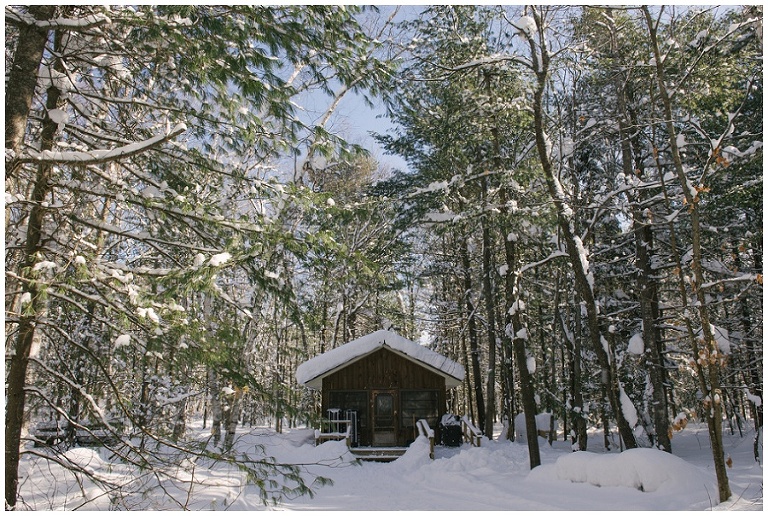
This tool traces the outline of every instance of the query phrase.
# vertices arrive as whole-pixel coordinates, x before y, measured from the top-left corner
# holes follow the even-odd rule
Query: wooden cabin
[[[464,368],[459,364],[419,344],[389,331],[381,330],[357,339],[309,360],[298,367],[296,376],[299,383],[322,392],[322,418],[352,421],[353,429],[352,446],[403,447],[411,443],[417,435],[416,421],[426,419],[432,429],[439,433],[438,424],[442,415],[447,411],[446,390],[460,385],[465,375]]]

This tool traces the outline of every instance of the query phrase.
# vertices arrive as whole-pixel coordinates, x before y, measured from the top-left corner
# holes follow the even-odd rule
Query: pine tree
[[[241,388],[259,381],[236,356],[244,352],[244,337],[233,330],[248,316],[240,296],[248,288],[234,287],[249,266],[262,263],[267,250],[282,245],[300,252],[305,242],[276,224],[269,211],[254,212],[253,205],[277,206],[291,195],[276,181],[258,175],[286,155],[297,151],[303,137],[331,149],[342,146],[343,141],[302,122],[294,107],[296,96],[310,88],[328,88],[332,80],[356,89],[373,88],[386,67],[379,59],[366,59],[375,43],[359,30],[355,9],[331,7],[148,6],[116,8],[79,6],[50,8],[6,7],[6,26],[13,37],[8,94],[6,98],[6,190],[11,197],[6,208],[7,275],[6,320],[8,359],[6,427],[6,507],[15,507],[25,409],[44,411],[83,434],[102,426],[119,439],[118,419],[145,440],[179,439],[184,406],[166,407],[168,398],[193,395],[207,380],[198,360],[207,361],[221,380]],[[254,280],[260,289],[279,295],[284,287],[259,268]],[[150,450],[123,442],[122,458],[134,454],[150,467],[155,459]],[[222,317],[202,323],[196,319],[199,303],[218,310]],[[183,371],[196,373],[183,383]],[[221,361],[215,348],[226,347]]]

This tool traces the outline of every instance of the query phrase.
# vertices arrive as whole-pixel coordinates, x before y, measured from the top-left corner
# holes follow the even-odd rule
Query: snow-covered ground
[[[247,482],[245,473],[230,465],[180,459],[163,468],[140,474],[138,468],[110,462],[108,452],[98,449],[75,448],[65,453],[67,458],[115,484],[111,491],[61,467],[28,455],[22,460],[21,497],[24,508],[42,510],[75,509],[206,510],[378,510],[762,510],[762,467],[753,459],[753,430],[742,437],[725,433],[725,446],[733,465],[728,470],[733,497],[716,506],[717,491],[706,427],[702,424],[691,424],[673,438],[673,455],[649,449],[605,453],[601,451],[602,435],[591,435],[589,452],[571,453],[569,444],[559,440],[551,447],[541,438],[542,466],[529,472],[527,447],[522,443],[487,441],[478,449],[466,444],[458,448],[436,447],[436,460],[429,460],[427,441],[417,440],[401,458],[391,463],[365,463],[357,465],[342,442],[327,442],[315,448],[311,440],[312,430],[296,428],[279,435],[266,428],[241,428],[235,448],[253,459],[270,455],[280,463],[300,464],[303,477],[309,481],[318,475],[332,480],[332,485],[315,484],[313,497],[302,495],[265,508],[255,486]],[[194,431],[204,439],[209,432],[197,426]]]

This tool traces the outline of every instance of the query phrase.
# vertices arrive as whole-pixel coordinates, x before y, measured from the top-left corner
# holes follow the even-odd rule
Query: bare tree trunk
[[[463,385],[465,392],[465,398],[467,405],[467,411],[470,418],[474,423],[476,420],[476,412],[475,414],[472,392],[471,375],[466,373]],[[470,363],[469,356],[466,344],[466,337],[462,334],[459,338],[461,339],[461,348],[463,365],[466,371],[470,372]]]
[[[172,433],[172,439],[175,443],[182,438],[186,430],[186,415],[188,402],[188,398],[186,396],[177,404]]]
[[[511,342],[511,346],[517,367],[520,384],[520,391],[525,419],[527,444],[529,455],[529,464],[531,469],[539,466],[541,462],[536,421],[537,409],[532,375],[528,368],[528,359],[526,347],[527,333],[522,323],[521,314],[524,306],[519,296],[517,266],[517,255],[515,242],[505,230],[505,254],[507,270],[505,276],[505,299],[506,303],[505,330],[505,340]],[[501,196],[502,214],[506,216],[507,195],[506,188],[501,188]],[[514,414],[509,422],[514,432]]]
[[[650,227],[641,220],[642,215],[635,209],[632,216],[635,223],[635,247],[638,267],[637,274],[638,285],[640,289],[640,304],[643,327],[642,332],[644,347],[644,365],[649,374],[652,391],[651,400],[652,404],[651,411],[654,429],[653,433],[654,445],[660,449],[671,453],[671,445],[670,428],[667,399],[667,387],[665,383],[665,361],[661,339],[661,333],[658,327],[660,314],[659,310],[657,285],[653,277],[653,271],[649,252],[652,248],[652,239]]]
[[[178,403],[176,407],[176,412],[174,416],[174,422],[172,430],[172,439],[175,443],[184,436],[186,429],[186,419],[189,400],[189,395],[184,395],[182,399]],[[179,370],[179,377],[182,378],[186,377],[188,368],[184,363]]]
[[[515,429],[514,420],[516,412],[515,407],[514,357],[511,340],[505,336],[502,339],[502,357],[501,361],[502,365],[501,371],[502,379],[502,407],[503,417],[507,424],[507,432],[505,438],[510,441],[515,441]]]
[[[560,327],[563,334],[561,339],[557,340],[557,327],[559,322],[562,325],[560,302],[561,293],[559,268],[555,281],[555,297],[553,303],[553,311],[552,338],[553,342],[559,341],[558,349],[553,349],[553,354],[552,373],[553,378],[557,378],[557,370],[555,356],[559,351],[560,365],[560,377],[563,385],[561,389],[562,397],[560,401],[562,409],[563,440],[567,441],[569,437],[569,420],[570,412],[568,409],[569,390],[565,387],[567,376],[566,372],[567,370],[566,364],[571,362],[566,357],[565,351],[567,339],[565,328]]]
[[[494,270],[491,261],[491,242],[489,226],[487,215],[481,218],[483,242],[483,286],[488,322],[488,371],[486,393],[487,398],[485,426],[484,431],[487,438],[493,439],[493,426],[495,417],[496,397],[496,347],[497,341],[495,311],[495,293],[491,280]],[[486,203],[488,191],[487,178],[483,178],[483,196]]]
[[[695,337],[691,338],[694,355],[697,359],[699,383],[705,398],[704,411],[707,421],[718,485],[720,504],[730,498],[731,492],[727,475],[722,437],[722,393],[720,383],[720,363],[717,346],[710,322],[706,293],[703,288],[705,281],[703,273],[701,239],[700,209],[698,197],[694,197],[687,179],[678,147],[671,102],[667,89],[663,61],[658,45],[656,28],[648,7],[642,7],[647,25],[650,43],[656,63],[656,77],[663,108],[668,139],[675,171],[679,180],[688,206],[691,224],[692,252],[691,268],[695,279],[694,287],[703,338],[702,349]],[[702,355],[707,360],[701,360]]]
[[[572,448],[585,452],[587,448],[587,416],[584,412],[582,377],[582,343],[581,316],[578,301],[578,296],[575,296],[574,303],[574,332],[570,333],[565,321],[560,320],[571,355],[570,377],[570,393],[572,425],[573,426],[571,438]]]
[[[601,420],[603,428],[604,448],[606,450],[611,450],[610,429],[610,422],[607,414],[606,389],[605,384],[601,385],[601,395],[600,408]],[[620,448],[623,452],[623,444],[620,435]]]
[[[740,298],[739,305],[741,324],[745,344],[746,366],[742,373],[751,395],[763,399],[762,364],[755,349],[756,340],[753,336],[754,329],[752,325],[751,309],[745,296]],[[762,404],[756,404],[751,398],[748,403],[753,417],[756,430],[763,426],[763,413]],[[739,248],[734,248],[733,253],[737,270],[742,270]],[[762,261],[757,253],[755,253],[755,273],[762,273]]]
[[[513,348],[520,380],[520,388],[526,427],[526,435],[529,454],[529,463],[531,470],[541,464],[540,452],[538,442],[538,430],[536,422],[537,409],[532,375],[528,368],[528,357],[526,351],[526,336],[518,313],[510,316],[511,322],[507,329],[513,342]]]
[[[472,282],[469,255],[467,248],[468,242],[465,241],[460,247],[460,251],[463,269],[464,287],[463,297],[467,312],[467,327],[470,345],[470,357],[473,376],[473,390],[475,402],[477,409],[477,424],[478,428],[484,428],[486,416],[484,398],[482,384],[482,376],[480,362],[480,356],[479,341],[476,320],[476,308],[472,300]]]
[[[514,364],[517,358],[515,336],[522,326],[518,313],[512,316],[513,307],[520,307],[516,289],[517,280],[516,267],[517,257],[515,245],[509,225],[508,194],[506,187],[502,185],[500,189],[500,199],[499,208],[501,215],[501,232],[504,243],[506,272],[504,276],[505,284],[505,313],[502,343],[504,366],[505,393],[504,404],[508,426],[506,438],[515,441],[515,397]],[[526,413],[532,412],[535,419],[535,395],[531,378],[527,370],[519,373],[521,384],[521,395]],[[492,114],[493,122],[491,130],[494,153],[492,159],[494,168],[499,171],[503,169],[501,143],[498,120]],[[540,455],[537,436],[534,441],[528,439],[530,469],[540,465]],[[486,89],[489,99],[492,97],[490,75],[486,72],[485,79]],[[490,292],[490,267],[487,266],[486,281]],[[495,367],[495,329],[493,333],[494,361]],[[484,183],[484,196],[487,196],[487,183]],[[493,398],[489,395],[489,403],[495,403]],[[523,340],[519,345],[526,347]],[[530,426],[526,419],[526,427]],[[490,393],[490,380],[489,376],[489,393]],[[495,319],[492,320],[495,328]],[[486,237],[484,232],[484,242]]]
[[[19,28],[18,41],[13,56],[13,60],[8,75],[5,92],[5,134],[6,160],[11,152],[11,163],[22,147],[26,131],[27,122],[37,84],[38,74],[49,32],[48,28],[40,28],[33,24],[22,23]],[[56,5],[30,5],[27,13],[37,20],[48,20],[53,18],[56,9]],[[6,179],[15,175],[12,166],[6,161]]]
[[[217,447],[221,438],[222,428],[222,418],[221,391],[219,384],[218,375],[211,369],[208,370],[208,381],[209,387],[212,425],[211,426],[211,434],[213,438],[214,447]]]
[[[638,447],[633,432],[624,415],[618,397],[619,387],[618,380],[613,373],[612,360],[600,328],[599,315],[586,255],[582,240],[576,232],[573,210],[568,204],[562,187],[553,167],[549,154],[549,140],[545,131],[545,118],[543,100],[549,74],[549,55],[544,34],[545,27],[540,14],[534,7],[530,9],[536,22],[539,40],[538,47],[532,36],[528,37],[537,81],[534,91],[533,109],[536,146],[550,195],[558,214],[558,226],[562,233],[571,265],[574,273],[576,290],[583,301],[587,312],[587,327],[592,349],[596,356],[603,372],[602,380],[606,385],[607,394],[621,435],[628,448]]]
[[[242,397],[242,390],[238,388],[233,393],[226,395],[226,404],[222,412],[225,429],[225,437],[223,445],[223,449],[228,450],[233,446],[240,414],[240,401]]]
[[[39,164],[37,169],[31,201],[32,208],[29,215],[23,256],[19,269],[22,287],[31,295],[29,306],[25,307],[20,317],[18,328],[10,353],[6,381],[5,458],[5,495],[6,507],[15,508],[17,500],[19,462],[20,458],[21,434],[24,422],[25,398],[25,388],[28,366],[38,320],[43,316],[47,306],[42,289],[30,274],[38,258],[44,231],[45,203],[52,189],[50,180],[53,170],[52,164]],[[50,150],[53,145],[53,138],[58,125],[46,117],[43,123],[41,138],[41,150]],[[38,54],[42,55],[47,33],[41,34],[34,30],[30,36],[32,41],[19,40],[19,45],[26,47],[41,45]],[[53,84],[47,91],[46,108],[49,110],[59,108],[61,93]],[[13,124],[22,124],[20,117],[24,117],[21,135],[10,134],[12,145],[19,145],[26,125],[26,111],[12,107],[16,112]],[[34,77],[35,85],[37,77],[36,71],[40,63],[39,57],[36,64],[28,62],[19,65]],[[37,50],[30,48],[18,55],[21,60],[29,60],[31,54],[37,55]],[[9,107],[9,101],[14,102],[9,84],[6,90],[6,111]],[[55,38],[55,48],[59,47],[62,35],[59,31]],[[52,9],[42,10],[37,14],[53,16]],[[55,65],[57,69],[62,70],[61,62],[57,59]],[[16,79],[26,84],[24,77]],[[10,136],[6,133],[6,146]]]
[[[642,193],[628,192],[632,208],[632,215],[635,243],[635,251],[637,268],[636,273],[640,294],[639,299],[642,321],[642,336],[644,344],[644,359],[649,375],[652,388],[651,413],[654,427],[650,437],[658,448],[671,453],[671,443],[666,390],[664,382],[664,360],[658,327],[659,321],[658,296],[650,255],[653,243],[652,230],[639,207]],[[618,71],[614,76],[614,86],[616,95],[619,133],[623,172],[627,178],[636,175],[642,178],[644,166],[642,159],[634,160],[631,145],[633,139],[627,124],[632,117],[627,103],[628,91],[627,83]],[[613,22],[612,11],[607,8],[607,24],[610,30],[612,56],[618,63],[617,32]]]

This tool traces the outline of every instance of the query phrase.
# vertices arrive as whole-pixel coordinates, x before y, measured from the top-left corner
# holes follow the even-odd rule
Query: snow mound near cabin
[[[603,454],[581,451],[559,457],[554,464],[536,468],[527,476],[531,480],[545,480],[554,478],[577,483],[586,483],[599,487],[625,487],[647,492],[659,492],[698,493],[707,500],[707,493],[717,493],[716,485],[712,477],[680,458],[660,450],[643,448],[627,450],[617,454]]]
[[[242,435],[236,444],[239,452],[265,456],[269,458],[268,462],[273,461],[279,464],[311,464],[327,466],[339,466],[351,464],[356,462],[356,457],[352,454],[344,441],[330,440],[316,446],[314,442],[314,429],[291,429],[284,433],[276,433],[272,430],[262,429],[256,429]]]
[[[515,431],[517,438],[521,441],[525,441],[527,438],[527,431],[525,417],[525,413],[521,412],[515,416],[514,422],[515,424]],[[538,431],[542,431],[549,432],[551,423],[552,413],[543,412],[536,415],[536,425]],[[557,433],[561,428],[561,424],[560,420],[556,419],[554,421],[554,429]]]
[[[395,461],[396,467],[401,467],[407,471],[411,471],[431,465],[432,460],[429,456],[430,450],[429,440],[423,436],[418,436],[414,442],[410,444],[405,453]]]

